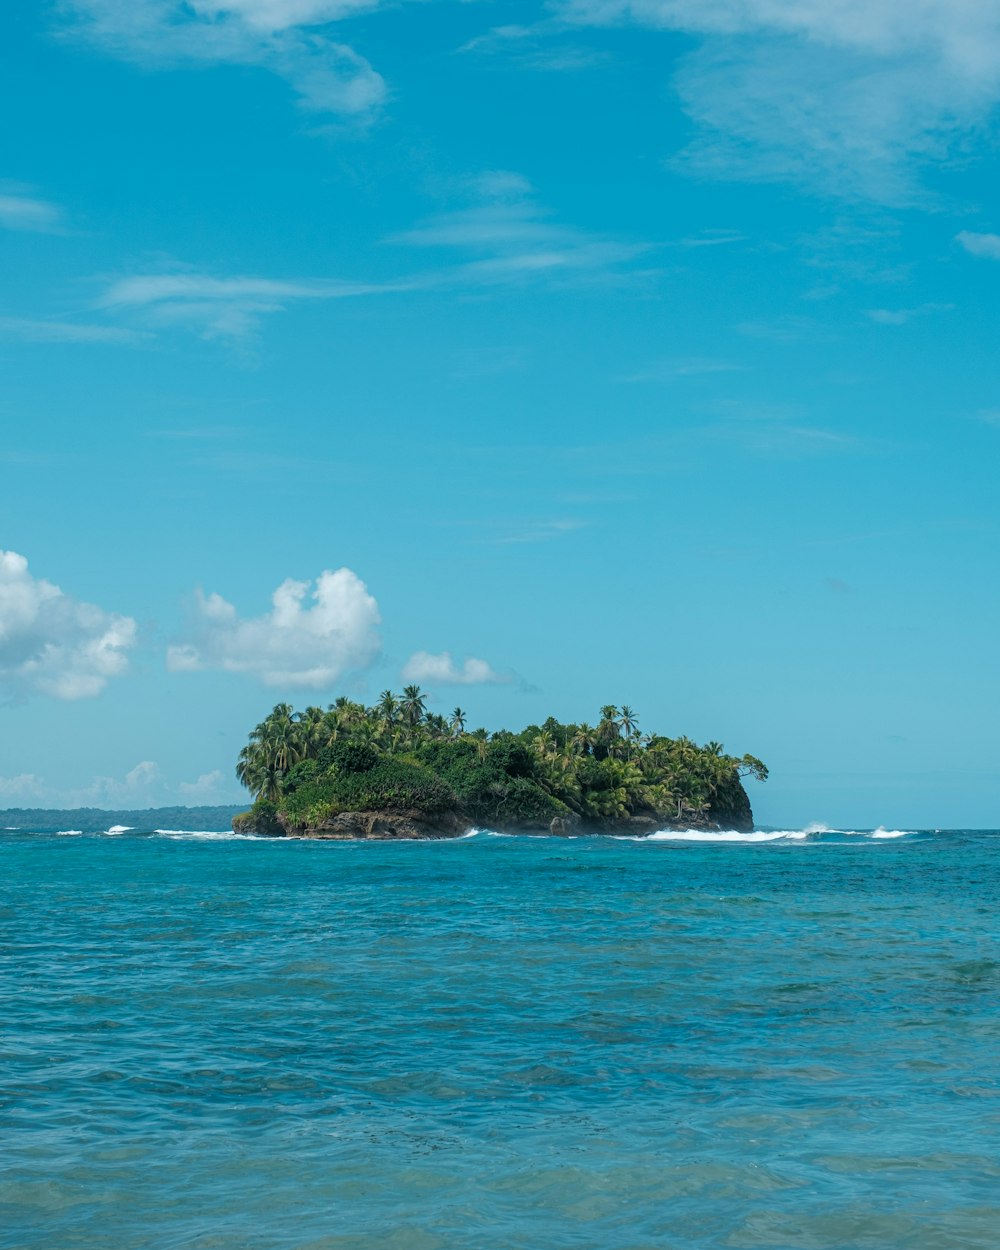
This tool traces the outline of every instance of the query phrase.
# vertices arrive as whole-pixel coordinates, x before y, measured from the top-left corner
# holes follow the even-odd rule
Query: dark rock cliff
[[[317,825],[293,825],[284,815],[265,810],[256,814],[244,813],[233,821],[234,830],[269,836],[288,836],[332,840],[423,840],[455,838],[475,827],[475,822],[456,809],[431,815],[413,810],[400,811],[380,810],[338,813]],[[596,834],[615,836],[641,836],[667,828],[750,831],[753,827],[753,817],[748,797],[740,781],[734,777],[733,783],[718,795],[715,803],[706,815],[670,821],[659,818],[653,813],[635,815],[623,820],[598,823],[584,822],[571,814],[557,817],[547,824],[503,821],[499,823],[502,831],[565,836]]]

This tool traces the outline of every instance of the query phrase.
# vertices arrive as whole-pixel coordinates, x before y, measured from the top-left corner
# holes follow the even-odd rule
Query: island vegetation
[[[412,684],[399,695],[387,689],[372,708],[342,696],[327,708],[309,707],[300,712],[282,702],[253,730],[239,756],[237,776],[255,798],[252,808],[234,819],[236,830],[329,837],[451,837],[472,827],[569,833],[576,829],[620,833],[666,827],[751,828],[753,819],[742,777],[767,778],[767,767],[752,755],[730,756],[717,741],[700,746],[688,739],[643,732],[632,707],[605,705],[596,724],[560,722],[553,717],[517,732],[468,729],[466,712],[457,706],[449,718],[427,710],[425,693]]]

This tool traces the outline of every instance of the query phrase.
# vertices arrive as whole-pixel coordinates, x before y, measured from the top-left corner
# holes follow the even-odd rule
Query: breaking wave
[[[607,835],[617,841],[648,843],[753,844],[784,842],[802,844],[841,842],[848,838],[862,838],[871,840],[900,838],[915,835],[917,830],[887,829],[881,826],[870,830],[838,829],[816,822],[799,829],[760,829],[751,831],[688,829],[662,829],[647,834]],[[485,828],[476,828],[463,835],[463,839],[479,837],[503,838],[550,837],[545,833],[529,834],[502,832]],[[575,834],[567,840],[588,835]]]
[[[246,833],[239,833],[232,831],[157,829],[153,831],[156,835],[177,839],[228,841],[233,840],[256,840],[258,835]]]
[[[762,830],[743,832],[732,830],[709,831],[705,830],[663,830],[629,839],[636,841],[717,843],[744,843],[787,842],[809,843],[838,841],[845,838],[890,839],[910,836],[918,831],[912,830],[887,829],[881,826],[873,830],[835,829],[822,824],[810,824],[802,829]]]

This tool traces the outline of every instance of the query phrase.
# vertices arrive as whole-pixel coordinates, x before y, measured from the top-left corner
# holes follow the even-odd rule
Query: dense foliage
[[[637,815],[669,822],[697,822],[736,811],[745,800],[739,778],[748,774],[764,780],[768,770],[755,756],[727,756],[718,742],[700,746],[685,737],[675,739],[641,732],[631,707],[603,706],[598,724],[563,724],[552,718],[516,733],[466,729],[466,713],[457,707],[449,719],[427,711],[420,687],[407,686],[400,697],[386,690],[373,708],[341,697],[325,710],[313,706],[300,713],[281,703],[252,732],[238,759],[237,776],[256,798],[248,822],[263,826],[277,823],[298,828],[319,824],[340,812],[378,810],[432,814],[453,809],[480,823],[548,826],[555,817],[608,826]]]

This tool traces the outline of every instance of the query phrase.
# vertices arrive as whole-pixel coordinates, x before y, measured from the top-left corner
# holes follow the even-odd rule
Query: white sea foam
[[[733,830],[710,831],[689,829],[690,830],[664,830],[629,840],[644,841],[673,841],[715,843],[752,843],[769,842],[787,839],[802,840],[808,838],[809,832],[802,830],[790,830],[741,832]]]
[[[914,831],[900,830],[888,830],[881,826],[871,833],[871,837],[877,839],[885,839],[903,837]]]
[[[153,832],[159,835],[177,839],[218,840],[255,840],[257,835],[236,832],[231,830],[226,831],[157,829]]]
[[[67,830],[63,830],[57,831],[57,836],[81,836],[84,831],[77,829],[69,829]]]
[[[132,831],[134,827],[115,825],[104,832],[109,835],[118,835],[128,831]]]

